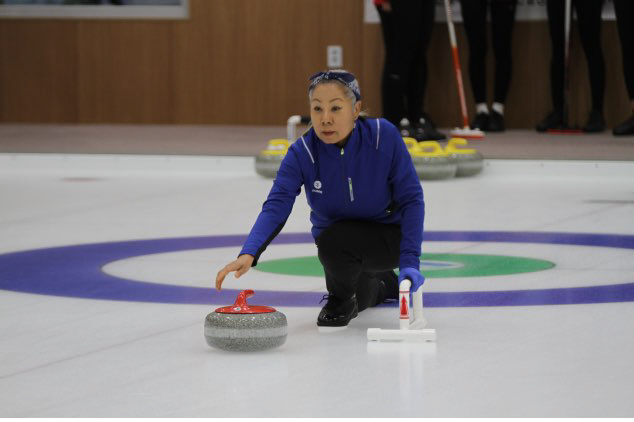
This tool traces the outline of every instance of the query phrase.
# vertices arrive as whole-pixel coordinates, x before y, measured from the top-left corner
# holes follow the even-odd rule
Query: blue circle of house
[[[210,268],[210,287],[183,286],[128,280],[104,273],[101,268],[110,262],[142,255],[200,249],[241,246],[246,239],[246,235],[213,236],[135,240],[45,248],[8,253],[0,255],[0,289],[27,293],[89,299],[188,304],[232,304],[239,290],[214,291],[211,287],[214,269]],[[425,305],[429,307],[512,306],[625,302],[634,301],[634,282],[628,283],[581,287],[517,290],[457,292],[430,292],[425,294]],[[424,241],[489,242],[534,243],[634,249],[634,235],[532,232],[450,231],[433,231],[424,233]],[[257,302],[273,306],[317,306],[322,294],[314,292],[272,291],[257,291]],[[288,233],[278,235],[273,244],[293,244],[314,242],[309,233]]]

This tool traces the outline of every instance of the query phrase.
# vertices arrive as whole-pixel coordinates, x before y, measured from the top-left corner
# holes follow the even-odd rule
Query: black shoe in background
[[[634,115],[628,119],[617,126],[613,129],[613,135],[615,136],[619,136],[634,135]]]
[[[327,299],[327,303],[322,309],[318,316],[317,325],[320,326],[325,326],[338,327],[348,325],[349,321],[358,315],[358,307],[356,295],[346,300],[342,300],[331,294],[329,294],[324,296],[323,300]]]
[[[501,132],[505,131],[505,127],[504,116],[496,111],[492,110],[489,116],[488,128],[487,131],[490,132]]]
[[[565,124],[563,118],[561,114],[556,112],[551,112],[539,123],[536,126],[536,131],[541,132],[545,132],[550,129],[565,129]]]
[[[471,129],[478,129],[482,131],[488,131],[489,129],[489,114],[487,113],[479,112],[481,113],[477,113],[470,126]]]
[[[594,133],[603,132],[605,129],[605,121],[603,115],[600,111],[594,110],[590,112],[586,125],[581,129],[587,133]]]
[[[429,140],[435,140],[437,141],[446,139],[446,135],[443,134],[435,129],[435,126],[429,117],[421,117],[415,125],[415,129],[414,136],[419,142]]]

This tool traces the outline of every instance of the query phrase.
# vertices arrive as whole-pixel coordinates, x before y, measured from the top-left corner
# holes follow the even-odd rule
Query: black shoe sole
[[[334,327],[338,327],[347,326],[351,320],[358,316],[358,310],[356,307],[351,314],[349,318],[346,319],[342,318],[343,319],[329,321],[320,319],[319,317],[317,320],[317,325],[319,326]]]

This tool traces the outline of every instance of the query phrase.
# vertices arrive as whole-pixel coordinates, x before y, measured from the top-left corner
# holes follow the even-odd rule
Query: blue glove
[[[417,291],[424,283],[425,279],[423,275],[420,273],[419,269],[413,268],[402,268],[399,272],[398,282],[400,287],[400,282],[406,278],[410,280],[411,282],[410,292],[412,293]]]

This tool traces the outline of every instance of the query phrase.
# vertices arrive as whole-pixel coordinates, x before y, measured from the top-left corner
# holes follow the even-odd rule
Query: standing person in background
[[[621,48],[622,53],[623,69],[626,86],[628,95],[631,102],[632,114],[628,119],[617,126],[613,130],[613,134],[617,136],[624,135],[634,135],[634,1],[630,0],[614,0],[614,6],[616,17]]]
[[[605,66],[601,43],[601,15],[603,0],[572,0],[572,5],[576,13],[578,24],[578,31],[587,62],[590,83],[592,107],[585,125],[582,129],[586,132],[602,132],[605,128],[605,122],[603,114],[605,83]],[[537,132],[544,132],[550,129],[564,129],[568,123],[565,119],[565,86],[565,0],[547,0],[546,4],[552,49],[550,74],[551,94],[553,109],[536,127]]]
[[[516,11],[516,0],[460,0],[463,20],[469,46],[469,74],[473,93],[476,105],[476,115],[471,125],[471,129],[479,129],[483,131],[498,132],[505,130],[504,115],[504,106],[507,95],[512,73],[512,57],[511,53],[512,37]],[[487,104],[486,66],[487,41],[486,36],[488,9],[491,13],[491,36],[495,61],[495,75],[493,104],[490,111]]]
[[[413,137],[420,141],[427,140],[442,140],[447,137],[438,131],[427,114],[423,112],[424,98],[427,79],[427,52],[434,23],[435,0],[373,0],[380,17],[385,49],[385,60],[382,78],[382,104],[384,117],[400,129],[402,136]]]

